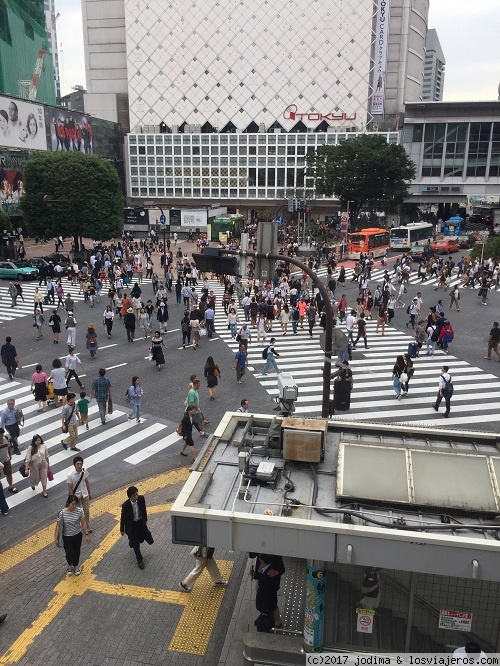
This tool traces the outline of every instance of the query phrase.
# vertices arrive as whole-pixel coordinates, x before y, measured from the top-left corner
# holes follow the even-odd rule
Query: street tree
[[[123,216],[124,198],[121,191],[118,173],[110,163],[97,156],[74,152],[58,153],[39,152],[32,153],[25,167],[25,193],[21,201],[25,224],[32,235],[43,238],[53,238],[61,235],[74,237],[76,241],[85,237],[105,241],[120,235],[123,228]]]
[[[10,218],[4,211],[0,210],[0,232],[3,231],[12,232],[13,228],[13,226]]]
[[[349,210],[353,230],[360,211],[367,206],[373,215],[376,210],[390,212],[398,205],[403,203],[410,195],[409,186],[416,173],[415,165],[401,145],[387,143],[384,137],[369,134],[346,140],[335,146],[326,145],[318,147],[316,151],[307,155],[307,176],[315,178],[315,190],[317,194],[337,197],[341,203],[342,210]]]

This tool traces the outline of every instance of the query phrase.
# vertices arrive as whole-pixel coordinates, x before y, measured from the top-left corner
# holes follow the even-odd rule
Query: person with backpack
[[[68,351],[69,352],[65,359],[66,379],[67,386],[73,376],[81,389],[84,387],[76,371],[77,367],[80,366],[83,370],[83,365],[79,357],[75,353],[75,347],[70,347]]]
[[[440,403],[444,397],[445,402],[445,410],[444,417],[448,418],[450,411],[450,404],[454,389],[452,379],[449,373],[449,366],[442,366],[438,387],[438,392],[435,403],[432,406],[436,413],[439,409]]]
[[[447,354],[449,353],[448,348],[449,343],[453,342],[454,336],[454,332],[449,321],[445,319],[445,322],[440,332],[439,336],[439,340],[442,344],[443,353]]]
[[[95,358],[98,347],[96,331],[93,323],[88,325],[88,329],[86,335],[86,347],[90,354],[91,358]]]
[[[65,323],[65,327],[67,331],[67,341],[68,347],[76,347],[76,326],[77,322],[74,316],[73,311],[69,311]]]
[[[271,366],[278,375],[282,371],[279,369],[275,360],[275,357],[279,357],[281,355],[275,351],[274,346],[276,340],[273,336],[270,340],[270,344],[263,350],[262,354],[262,358],[266,360],[264,367],[261,374],[263,375],[267,375]]]
[[[297,306],[293,306],[291,310],[290,311],[290,319],[292,326],[293,335],[297,335],[298,333],[297,331],[300,314],[298,309]]]

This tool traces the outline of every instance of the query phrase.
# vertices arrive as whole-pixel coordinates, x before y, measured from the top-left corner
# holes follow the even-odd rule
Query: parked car
[[[50,259],[46,257],[35,257],[27,260],[30,264],[38,269],[49,266],[50,260],[55,266],[55,262]],[[63,269],[62,274],[67,275],[70,270],[70,265],[66,263],[66,265],[61,262],[61,265]]]
[[[459,245],[455,238],[457,237],[447,237],[440,240],[431,243],[431,247],[432,251],[438,254],[447,254],[459,251]]]
[[[460,250],[461,249],[467,249],[472,248],[476,241],[473,234],[471,235],[464,235],[456,236],[456,239],[459,245]]]
[[[416,245],[411,248],[409,253],[411,257],[412,261],[419,262],[419,263],[431,257],[434,253],[431,248],[427,245]]]
[[[21,281],[24,280],[36,279],[38,276],[38,269],[24,261],[4,261],[0,263],[0,278],[4,278]]]

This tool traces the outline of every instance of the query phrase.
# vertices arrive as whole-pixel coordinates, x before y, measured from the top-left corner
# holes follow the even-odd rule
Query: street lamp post
[[[244,257],[263,258],[269,260],[282,261],[284,260],[298,267],[309,276],[318,289],[322,296],[326,315],[325,346],[325,352],[323,368],[322,414],[322,418],[328,418],[330,414],[330,395],[331,375],[332,353],[332,336],[334,321],[333,311],[326,287],[315,272],[310,269],[307,265],[296,259],[291,257],[284,257],[280,255],[271,253],[262,253],[250,251],[234,251],[221,249],[219,253],[223,254]]]

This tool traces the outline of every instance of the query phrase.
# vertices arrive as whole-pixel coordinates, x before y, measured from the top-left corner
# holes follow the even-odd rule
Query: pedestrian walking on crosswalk
[[[444,417],[448,417],[450,413],[450,408],[451,398],[453,395],[454,389],[451,375],[450,375],[448,366],[442,366],[441,370],[441,374],[439,378],[438,391],[435,403],[432,406],[437,413],[439,407],[443,397],[445,401],[445,408]]]
[[[272,367],[276,373],[280,374],[281,371],[278,366],[275,360],[275,357],[279,357],[281,355],[274,349],[274,344],[277,340],[273,337],[270,341],[270,343],[263,351],[263,359],[265,354],[266,362],[262,371],[262,375],[266,375]]]

